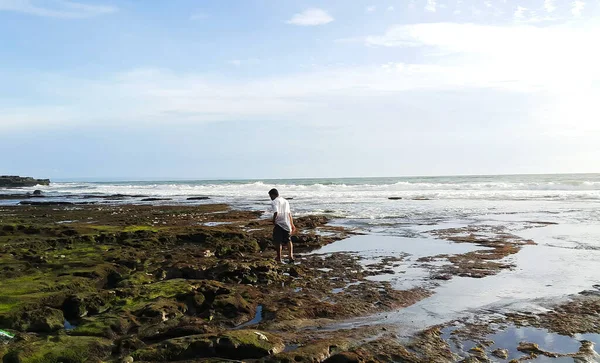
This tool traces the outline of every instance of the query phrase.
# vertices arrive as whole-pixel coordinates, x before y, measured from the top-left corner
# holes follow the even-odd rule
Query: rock
[[[3,363],[19,363],[68,362],[73,363],[86,362],[93,363],[102,361],[110,355],[111,346],[111,342],[104,339],[92,337],[81,337],[57,336],[46,340],[46,339],[33,342],[24,342],[11,346],[3,359]]]
[[[15,314],[8,318],[10,322],[10,328],[21,331],[38,332],[48,333],[60,330],[64,328],[64,316],[63,311],[47,307],[24,311]]]
[[[336,339],[334,340],[328,340],[314,341],[306,345],[304,345],[295,350],[279,354],[273,357],[268,359],[268,362],[307,362],[305,363],[314,362],[323,362],[339,353],[344,352],[349,349],[349,341],[342,339]],[[352,355],[349,355],[348,358],[352,358]],[[343,356],[338,358],[341,360]]]
[[[492,352],[492,354],[496,357],[502,359],[508,359],[509,355],[509,353],[507,349],[497,349]]]
[[[28,193],[26,194],[0,194],[0,200],[20,200],[32,198],[36,198],[43,197],[43,195],[33,195]]]
[[[33,193],[34,196],[40,196],[42,195],[42,191],[40,190],[35,190]]]
[[[216,312],[229,319],[233,319],[236,324],[249,319],[248,316],[253,314],[254,308],[238,293],[226,294],[215,296],[212,307]]]
[[[147,322],[162,322],[180,317],[188,310],[185,304],[167,299],[160,299],[146,305],[142,308],[134,312],[134,315]]]
[[[0,188],[11,188],[30,187],[38,185],[49,185],[51,180],[47,179],[35,179],[30,177],[10,176],[0,176]]]
[[[145,198],[143,199],[140,200],[144,202],[159,201],[168,201],[173,200],[170,198]]]
[[[344,353],[340,353],[333,355],[329,358],[324,361],[324,363],[360,363],[362,360],[355,353],[349,352],[342,352]]]
[[[538,344],[526,342],[520,342],[517,348],[517,350],[527,354],[544,355],[548,357],[550,357],[555,358],[560,356],[559,354],[545,351],[541,349],[540,348]]]
[[[538,344],[525,342],[520,342],[517,348],[517,350],[525,353],[539,353],[541,350]]]
[[[115,340],[113,346],[113,352],[120,355],[128,355],[132,352],[139,349],[143,349],[147,345],[136,336],[128,335],[129,336],[122,337]]]
[[[305,216],[303,217],[295,218],[294,221],[295,226],[299,229],[314,229],[321,226],[325,225],[329,222],[329,218],[325,216]]]
[[[68,202],[46,202],[28,201],[22,201],[18,204],[22,205],[39,206],[60,206],[69,205],[73,205],[76,203]]]
[[[121,361],[121,363],[132,363],[134,362],[134,358],[131,356],[128,356],[124,357]]]
[[[160,361],[187,360],[210,357],[218,357],[232,359],[257,359],[282,352],[285,346],[280,338],[272,334],[253,330],[237,330],[225,332],[221,334],[211,334],[195,335],[178,338],[170,339],[144,349],[139,350],[133,353],[133,358],[137,360],[152,361]]]
[[[401,200],[404,198],[400,197],[390,197],[387,199],[392,200]]]
[[[586,340],[580,341],[581,345],[578,352],[572,355],[574,363],[600,362],[600,355],[594,349],[594,343],[590,341]]]
[[[111,294],[105,293],[92,293],[90,294],[83,294],[71,295],[66,298],[61,307],[67,320],[76,320],[83,317],[100,314],[108,310],[111,306],[111,300],[115,299]]]
[[[190,197],[186,199],[190,201],[195,200],[207,200],[211,198],[205,196],[201,196],[199,197]]]

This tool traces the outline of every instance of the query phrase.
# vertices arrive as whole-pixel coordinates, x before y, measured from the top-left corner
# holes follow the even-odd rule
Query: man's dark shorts
[[[275,225],[273,232],[273,243],[276,245],[281,245],[286,244],[290,242],[290,232],[284,229],[278,225]]]

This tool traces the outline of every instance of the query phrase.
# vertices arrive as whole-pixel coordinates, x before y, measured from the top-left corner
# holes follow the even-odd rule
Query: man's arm
[[[296,232],[296,228],[293,221],[292,215],[293,214],[289,213],[289,217],[290,223],[292,230],[292,234]]]
[[[276,218],[278,213],[276,212],[275,211],[273,216],[272,223],[275,224],[276,224]]]

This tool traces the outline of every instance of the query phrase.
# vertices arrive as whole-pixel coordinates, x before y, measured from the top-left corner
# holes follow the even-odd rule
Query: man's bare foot
[[[282,259],[275,259],[275,261],[279,263],[283,263]]]

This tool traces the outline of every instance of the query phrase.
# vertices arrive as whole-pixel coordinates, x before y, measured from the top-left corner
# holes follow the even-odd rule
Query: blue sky
[[[17,174],[56,178],[265,178],[577,172],[598,172],[600,129],[598,102],[600,95],[600,0],[520,0],[287,1],[267,0],[177,1],[134,1],[0,0],[0,174]]]

